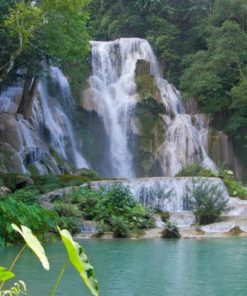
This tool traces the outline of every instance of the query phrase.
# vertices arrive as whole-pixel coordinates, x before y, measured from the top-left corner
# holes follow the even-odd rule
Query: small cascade
[[[0,94],[0,113],[15,113],[17,112],[20,101],[21,100],[22,88],[18,86],[14,86],[7,88],[5,91]]]
[[[25,119],[22,114],[17,114],[22,95],[22,88],[18,85],[7,88],[0,96],[0,154],[6,151],[10,151],[9,161],[4,159],[4,170],[14,172],[20,172],[26,174],[30,172],[41,175],[51,173],[59,174],[60,172],[67,173],[71,172],[72,168],[89,168],[86,162],[78,150],[72,126],[68,116],[73,114],[74,103],[70,93],[69,83],[66,78],[58,68],[52,67],[50,76],[45,77],[39,82],[38,87],[37,94],[34,100],[32,115],[30,120]]]
[[[225,199],[229,199],[228,193],[222,180],[218,178],[211,178],[199,177],[195,178],[187,177],[182,177],[178,178],[172,177],[154,177],[152,178],[147,178],[125,179],[115,180],[99,181],[91,182],[90,185],[93,188],[98,189],[101,187],[109,188],[116,184],[121,184],[129,188],[135,199],[140,202],[147,206],[165,211],[174,212],[180,212],[187,211],[186,195],[190,193],[193,183],[201,183],[199,182],[207,183],[210,185],[216,185],[219,189],[223,191]]]
[[[155,82],[159,91],[162,103],[165,107],[166,113],[163,117],[165,131],[163,143],[156,152],[156,157],[164,176],[175,176],[184,166],[195,163],[200,163],[204,166],[216,171],[216,165],[208,156],[203,144],[203,137],[202,128],[194,124],[192,115],[187,114],[183,105],[180,93],[175,87],[162,78],[161,75],[158,62],[148,41],[137,38],[122,38],[115,41],[105,42],[101,42],[95,41],[91,42],[92,50],[92,75],[89,79],[90,88],[84,92],[84,108],[90,111],[94,109],[102,119],[110,142],[110,152],[111,165],[113,168],[113,177],[135,177],[135,170],[133,156],[130,149],[131,117],[133,117],[135,107],[140,99],[136,89],[135,74],[136,65],[138,60],[144,60],[148,62],[150,66],[150,74],[155,78]]]
[[[72,113],[73,110],[75,105],[75,102],[71,94],[70,86],[68,81],[61,70],[57,67],[50,67],[51,77],[53,82],[55,86],[56,95],[58,96],[61,101],[61,105],[63,109],[64,111],[65,109],[68,113]]]
[[[52,146],[65,161],[69,160],[74,164],[76,168],[88,168],[87,163],[77,149],[74,135],[71,124],[65,112],[68,114],[69,110],[63,110],[60,104],[53,98],[51,99],[48,92],[47,84],[47,80],[42,80],[39,84],[38,88],[40,96],[42,103],[42,108],[45,120],[44,124],[46,128],[49,132],[49,136],[50,140]],[[64,100],[70,98],[70,92],[69,85],[67,80],[60,70],[54,67],[51,70],[53,80],[57,79],[56,80],[57,85],[60,87],[60,92],[65,95],[62,96]]]

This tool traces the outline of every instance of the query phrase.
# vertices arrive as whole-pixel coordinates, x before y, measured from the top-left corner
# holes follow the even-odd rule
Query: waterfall
[[[88,110],[92,110],[96,111],[103,121],[110,143],[110,158],[114,173],[114,177],[135,177],[135,169],[133,163],[133,156],[129,148],[130,134],[130,120],[139,98],[136,90],[135,75],[136,64],[138,60],[146,60],[150,65],[150,75],[153,75],[163,103],[166,109],[166,113],[163,118],[165,128],[164,141],[156,152],[156,157],[161,167],[164,176],[175,176],[185,165],[196,163],[200,163],[204,166],[215,170],[216,166],[213,161],[209,158],[203,145],[203,134],[200,127],[196,126],[192,120],[192,115],[186,113],[182,101],[180,92],[172,85],[162,78],[161,75],[158,62],[150,45],[147,40],[136,38],[122,38],[115,41],[106,42],[92,41],[92,75],[89,79],[89,83],[90,87],[84,93],[84,108]]]
[[[50,100],[47,88],[47,83],[45,79],[39,82],[38,88],[40,96],[42,103],[42,107],[45,121],[44,122],[46,129],[49,130],[49,135],[52,146],[64,160],[70,160],[74,164],[76,168],[88,168],[88,165],[85,160],[82,156],[77,149],[76,144],[75,137],[73,132],[72,127],[67,115],[74,103],[69,103],[69,99],[71,98],[69,84],[66,78],[61,71],[55,67],[51,67],[51,76],[58,86],[60,91],[59,93],[62,94],[62,99],[66,106],[68,106],[68,110],[64,110],[59,103],[52,98],[54,100]]]
[[[134,177],[133,158],[128,147],[129,135],[129,125],[132,112],[137,102],[137,98],[135,82],[135,67],[137,60],[142,59],[152,60],[151,68],[154,73],[158,70],[158,65],[155,60],[153,52],[148,42],[141,39],[133,38],[135,39],[122,39],[110,42],[101,42],[95,41],[91,42],[92,50],[92,66],[93,74],[89,79],[90,89],[85,91],[85,100],[84,105],[93,106],[92,108],[101,116],[107,133],[109,138],[110,146],[110,152],[111,164],[113,168],[113,173],[114,177]]]

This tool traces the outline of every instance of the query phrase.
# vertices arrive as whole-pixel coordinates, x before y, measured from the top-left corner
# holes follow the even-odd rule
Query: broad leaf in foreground
[[[49,270],[49,264],[48,259],[45,253],[44,249],[38,239],[35,237],[30,229],[22,225],[21,224],[21,228],[14,224],[11,224],[13,229],[19,233],[20,233],[23,238],[28,246],[35,254],[43,265],[44,269]]]
[[[70,233],[66,230],[60,230],[58,227],[58,230],[60,234],[67,251],[69,259],[71,263],[79,273],[85,284],[89,289],[93,295],[98,296],[99,294],[98,287],[98,283],[95,277],[94,270],[92,266],[90,265],[87,257],[81,245],[74,241]]]
[[[14,273],[11,272],[7,270],[4,267],[0,266],[0,282],[7,281],[13,278],[14,277],[15,277]]]

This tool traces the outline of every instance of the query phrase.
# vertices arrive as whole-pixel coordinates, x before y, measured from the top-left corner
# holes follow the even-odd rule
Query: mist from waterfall
[[[110,157],[114,177],[135,177],[135,169],[133,163],[133,156],[130,150],[129,144],[130,138],[130,121],[139,98],[136,89],[135,76],[136,62],[142,59],[150,63],[150,74],[154,76],[158,88],[164,105],[166,109],[166,113],[163,117],[164,124],[166,131],[164,135],[164,142],[158,149],[156,157],[160,164],[163,176],[175,176],[185,165],[196,163],[200,163],[204,166],[215,170],[216,166],[213,161],[209,158],[203,145],[203,134],[200,124],[195,125],[192,115],[186,113],[181,98],[180,92],[172,85],[164,79],[162,79],[158,62],[150,45],[147,40],[136,38],[122,38],[115,41],[104,42],[96,41],[91,41],[92,51],[92,75],[89,79],[89,83],[90,87],[84,92],[84,108],[90,111],[92,110],[96,111],[103,121],[110,143]]]

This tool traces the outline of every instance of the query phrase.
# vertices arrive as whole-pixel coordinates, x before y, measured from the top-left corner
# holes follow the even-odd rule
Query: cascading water
[[[136,64],[138,60],[146,60],[150,65],[150,74],[155,77],[155,81],[161,96],[162,102],[166,109],[166,114],[163,118],[165,128],[164,141],[156,152],[156,157],[160,164],[164,176],[174,176],[181,170],[183,166],[194,163],[200,163],[204,166],[215,170],[216,166],[212,160],[208,157],[202,142],[202,134],[199,127],[197,127],[193,124],[191,115],[185,113],[185,109],[182,103],[180,93],[174,87],[161,77],[159,65],[150,45],[146,40],[137,38],[122,38],[118,40],[107,42],[101,42],[95,41],[91,42],[92,50],[92,65],[93,73],[89,80],[90,88],[84,92],[84,109],[96,111],[102,119],[109,138],[111,163],[114,172],[113,177],[135,177],[135,169],[133,163],[133,156],[130,151],[129,145],[130,135],[130,121],[134,109],[137,103],[140,99],[136,91],[135,74]]]
[[[39,83],[38,88],[42,103],[42,107],[45,120],[45,126],[49,132],[51,144],[56,151],[61,155],[64,160],[71,160],[77,168],[88,168],[88,165],[85,160],[82,156],[77,149],[73,131],[69,120],[59,103],[54,101],[49,102],[49,97],[47,89],[47,85],[45,79]],[[67,107],[69,104],[69,98],[71,98],[69,84],[66,78],[60,70],[55,67],[51,67],[51,75],[59,87],[63,102],[66,102]],[[71,103],[70,107],[73,105]],[[70,109],[66,111],[70,111]]]
[[[142,59],[152,60],[152,71],[158,71],[158,65],[153,57],[154,55],[150,46],[147,41],[139,39],[122,39],[112,42],[99,42],[97,41],[91,42],[92,48],[92,64],[93,74],[89,79],[90,89],[86,90],[84,104],[89,108],[93,109],[100,115],[103,120],[104,125],[109,138],[110,146],[110,150],[111,164],[113,168],[113,177],[119,177],[123,176],[131,177],[135,176],[133,165],[133,158],[128,147],[130,118],[133,110],[138,100],[136,92],[135,79],[135,67],[137,60]]]
[[[191,194],[191,190],[193,186],[197,186],[202,183],[217,186],[218,189],[222,191],[223,196],[225,199],[229,199],[229,197],[225,186],[222,180],[218,178],[207,178],[199,177],[195,178],[187,177],[182,177],[178,178],[172,177],[154,177],[152,178],[146,178],[124,179],[117,180],[95,181],[90,183],[91,187],[97,190],[101,187],[108,189],[117,184],[120,184],[124,186],[128,187],[133,196],[137,201],[141,202],[145,205],[165,211],[174,212],[182,212],[188,210],[187,206],[186,197],[187,194]]]
[[[64,75],[58,68],[52,67],[50,70],[50,77],[44,78],[39,82],[37,94],[34,100],[32,115],[30,119],[25,119],[23,115],[17,113],[18,107],[20,103],[22,95],[22,88],[20,85],[12,86],[5,90],[0,96],[0,151],[9,151],[8,161],[4,161],[5,170],[27,174],[31,172],[42,175],[52,173],[71,172],[72,166],[76,168],[88,168],[88,165],[78,150],[69,116],[73,114],[73,110],[74,103],[70,93],[69,83]]]

